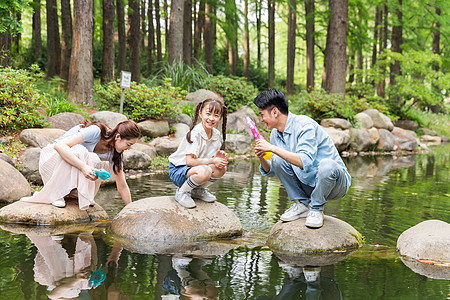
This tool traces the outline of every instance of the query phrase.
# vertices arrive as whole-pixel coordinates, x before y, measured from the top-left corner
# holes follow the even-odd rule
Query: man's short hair
[[[252,102],[260,109],[266,110],[270,110],[275,107],[283,114],[288,115],[288,105],[289,107],[288,101],[284,93],[279,90],[273,89],[261,92]]]

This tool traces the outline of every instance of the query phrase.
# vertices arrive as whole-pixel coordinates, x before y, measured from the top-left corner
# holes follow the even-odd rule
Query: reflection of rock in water
[[[414,259],[403,257],[401,257],[402,262],[414,272],[429,278],[450,280],[450,265],[445,266],[441,266],[428,263],[420,262]]]
[[[389,171],[392,165],[392,156],[378,156],[374,157],[370,156],[358,156],[345,161],[350,174],[352,175],[352,185],[355,189],[360,190],[372,190],[377,187],[381,183],[386,182],[389,178]]]
[[[243,186],[248,183],[248,182],[252,177],[255,171],[255,164],[250,160],[234,160],[229,163],[227,167],[227,171],[223,177],[229,185]]]

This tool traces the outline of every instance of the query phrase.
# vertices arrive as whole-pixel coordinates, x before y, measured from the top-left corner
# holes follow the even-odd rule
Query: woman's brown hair
[[[135,122],[130,120],[123,121],[118,124],[114,129],[111,129],[102,123],[97,121],[91,122],[86,120],[82,122],[81,127],[87,127],[92,125],[96,125],[100,128],[101,132],[101,139],[106,141],[106,145],[110,153],[112,153],[113,171],[116,174],[122,170],[123,157],[122,153],[117,152],[115,148],[116,135],[119,134],[122,139],[130,140],[139,137],[141,133],[139,128]]]
[[[191,132],[192,130],[195,126],[198,120],[199,113],[206,104],[210,105],[211,112],[216,112],[216,111],[222,114],[222,130],[223,142],[221,146],[220,150],[224,150],[225,148],[226,135],[227,113],[227,107],[219,101],[215,99],[208,98],[203,101],[198,103],[195,109],[194,117],[191,125],[189,130],[186,135],[187,141],[192,144],[191,136]]]

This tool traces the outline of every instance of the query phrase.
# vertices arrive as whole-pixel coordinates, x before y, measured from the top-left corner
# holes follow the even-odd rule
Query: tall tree
[[[403,19],[402,4],[402,0],[397,0],[397,5],[394,10],[396,17],[394,24],[392,27],[391,40],[391,51],[393,52],[402,53],[401,46],[403,42]],[[396,76],[401,74],[400,62],[396,60],[390,66],[390,84],[395,85],[396,80]]]
[[[168,1],[170,0],[162,0],[164,1],[163,4],[164,20],[165,28],[165,56],[168,57],[169,45],[169,14]]]
[[[147,35],[146,15],[146,0],[140,0],[140,6],[141,12],[140,10],[141,28],[141,49],[144,53],[145,51],[145,38]]]
[[[161,66],[162,62],[162,54],[161,35],[160,15],[160,5],[159,0],[155,0],[155,11],[156,31],[156,50],[157,56],[158,68]]]
[[[47,77],[51,78],[52,77],[60,74],[61,64],[61,50],[59,30],[58,19],[57,5],[56,0],[46,0],[47,22]]]
[[[232,75],[236,75],[237,57],[237,9],[235,0],[225,0],[225,13],[226,21],[223,26],[226,36],[226,43],[228,52],[229,74]]]
[[[274,84],[275,70],[275,0],[268,0],[268,89],[272,89]]]
[[[67,96],[68,100],[76,103],[94,105],[95,103],[92,98],[93,90],[93,70],[92,51],[93,29],[94,20],[93,7],[93,0],[78,0],[74,2],[74,15],[72,49]]]
[[[11,38],[13,46],[13,51],[18,54],[20,50],[21,32],[22,31],[17,31],[16,34],[12,35]],[[19,24],[23,23],[21,21],[21,11],[17,11],[15,14],[15,18],[17,23]]]
[[[346,74],[347,62],[346,57],[348,22],[348,0],[329,0],[330,13],[330,17],[327,35],[326,53],[325,60],[326,83],[325,90],[329,93],[340,93],[345,94]]]
[[[436,20],[433,24],[432,41],[432,50],[434,54],[440,54],[440,32],[441,24],[437,21]],[[437,16],[441,16],[441,10],[439,7],[435,7],[435,12]],[[435,70],[437,71],[439,70],[439,66],[437,65],[436,64]]]
[[[0,65],[5,67],[10,65],[11,61],[11,53],[12,41],[13,37],[20,33],[22,29],[22,24],[21,20],[17,17],[22,11],[28,7],[29,2],[25,0],[3,0],[0,6]]]
[[[128,42],[130,51],[130,64],[131,80],[140,83],[140,43],[141,39],[140,18],[140,0],[129,0],[128,16],[129,26]]]
[[[244,54],[243,69],[244,77],[249,78],[249,64],[250,60],[249,55],[249,31],[248,10],[248,0],[245,0],[244,3]]]
[[[148,39],[147,60],[147,73],[148,77],[152,72],[153,68],[153,52],[155,48],[155,38],[154,40],[155,33],[153,19],[153,5],[152,0],[148,0],[148,8],[147,12],[148,18]]]
[[[288,11],[288,31],[287,54],[287,71],[286,86],[286,90],[288,94],[294,94],[294,75],[295,63],[296,41],[296,0],[289,0],[288,5],[289,6]]]
[[[209,73],[213,73],[213,57],[214,49],[215,27],[214,15],[215,11],[214,4],[212,0],[205,0],[205,13],[204,36],[204,45],[205,67]]]
[[[35,62],[38,62],[40,60],[42,53],[42,49],[41,28],[41,5],[40,0],[34,0],[33,3],[34,13],[33,11],[32,28],[32,43],[33,45],[35,58]]]
[[[382,7],[378,6],[376,8],[375,20],[374,27],[374,34],[372,52],[372,57],[371,66],[373,67],[375,65],[377,57],[377,53],[378,35],[379,32],[382,15],[381,8]]]
[[[113,81],[115,76],[114,74],[115,66],[115,49],[114,44],[115,22],[115,7],[114,0],[103,0],[103,46],[102,65],[101,82],[103,83]]]
[[[306,30],[306,90],[310,91],[314,89],[315,81],[315,50],[314,52],[315,46],[315,7],[314,0],[305,0],[305,8]]]
[[[199,54],[201,46],[202,36],[202,31],[204,27],[205,17],[205,0],[200,0],[199,3],[199,9],[197,15],[194,34],[194,43],[193,56],[197,61],[199,58]]]
[[[261,23],[262,5],[263,1],[257,0],[255,1],[256,7],[256,26],[257,46],[257,66],[259,70],[261,67]]]
[[[183,31],[183,60],[185,64],[190,65],[191,65],[192,57],[192,0],[184,0]]]
[[[173,64],[177,60],[182,59],[183,49],[183,27],[184,19],[183,21],[184,9],[184,0],[171,0],[170,21],[169,35],[168,56],[168,63]]]
[[[126,58],[126,41],[125,24],[125,20],[124,5],[122,1],[123,0],[116,0],[117,23],[118,33],[118,47],[119,45],[118,54],[118,73],[119,73],[124,70],[129,70],[127,69]]]
[[[69,69],[72,49],[71,45],[72,39],[72,16],[70,4],[70,0],[61,0],[61,24],[62,28],[61,35],[62,39],[61,50],[61,71],[60,69],[61,78],[67,81],[69,76]]]

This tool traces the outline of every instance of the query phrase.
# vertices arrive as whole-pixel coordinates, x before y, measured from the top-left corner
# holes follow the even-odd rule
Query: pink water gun
[[[247,123],[255,139],[256,140],[260,139],[264,139],[264,138],[259,132],[254,122],[249,116],[246,117]],[[269,160],[272,156],[272,152],[266,152],[262,157],[267,160],[268,158]]]

